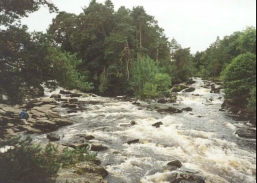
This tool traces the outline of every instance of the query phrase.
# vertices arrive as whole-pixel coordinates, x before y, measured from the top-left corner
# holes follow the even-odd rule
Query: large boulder
[[[195,91],[195,88],[191,87],[189,88],[184,90],[184,92],[191,92]]]
[[[177,109],[173,107],[169,107],[167,108],[163,108],[157,109],[158,112],[162,112],[173,113],[182,113],[183,111],[179,109]]]
[[[170,162],[166,165],[170,166],[174,166],[178,168],[181,168],[182,167],[182,163],[178,160],[174,160]]]
[[[182,111],[189,111],[187,112],[192,111],[194,110],[190,107],[185,107],[187,108],[183,108]]]
[[[158,122],[152,125],[153,126],[155,127],[158,128],[162,125],[164,124],[162,122]]]
[[[48,120],[42,119],[38,119],[33,125],[34,128],[37,128],[43,131],[54,131],[58,129],[59,127],[55,124],[57,123]]]
[[[89,150],[94,151],[103,151],[109,149],[107,147],[102,145],[103,144],[97,143],[92,143],[91,145],[91,149]]]
[[[48,135],[47,133],[47,138],[51,141],[59,141],[60,139],[60,135],[55,133],[49,133]]]
[[[131,144],[139,143],[140,140],[138,139],[133,139],[135,140],[130,140],[126,143],[130,145]]]
[[[168,102],[166,99],[162,98],[163,99],[160,99],[156,102],[164,104]]]
[[[241,128],[237,130],[236,133],[239,137],[251,139],[256,139],[256,131],[255,129]]]

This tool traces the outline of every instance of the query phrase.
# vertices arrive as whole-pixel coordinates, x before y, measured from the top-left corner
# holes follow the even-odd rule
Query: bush
[[[36,145],[32,144],[32,139],[29,137],[22,141],[20,137],[16,137],[12,139],[1,143],[0,148],[6,147],[7,146],[11,148],[5,153],[0,153],[0,183],[29,183],[27,182],[47,183],[54,182],[54,178],[57,173],[61,167],[66,167],[77,163],[83,161],[92,161],[96,159],[96,154],[89,154],[86,149],[69,150],[66,147],[61,153],[56,149],[59,147],[49,143],[43,150],[40,145]]]
[[[224,83],[224,87],[225,97],[232,100],[233,104],[244,107],[248,104],[248,101],[251,96],[250,92],[252,88],[256,87],[256,55],[248,52],[249,53],[239,55],[234,59],[232,61],[225,69],[222,74],[222,76]]]
[[[132,70],[132,78],[131,85],[134,90],[137,97],[144,98],[151,98],[160,96],[164,96],[168,91],[170,86],[171,86],[171,77],[167,74],[161,72],[158,67],[158,64],[153,60],[148,57],[138,57],[138,59],[134,64]]]

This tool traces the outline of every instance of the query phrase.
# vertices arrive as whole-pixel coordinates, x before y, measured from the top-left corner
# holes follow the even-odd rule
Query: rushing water
[[[150,171],[159,169],[175,158],[181,161],[184,168],[191,169],[201,172],[201,174],[210,179],[212,183],[256,183],[256,140],[249,140],[238,137],[235,132],[238,127],[246,125],[239,121],[235,121],[225,112],[218,111],[223,101],[222,94],[216,94],[210,93],[210,89],[203,88],[204,82],[199,78],[195,78],[196,83],[191,85],[197,89],[191,93],[179,92],[177,103],[173,104],[166,104],[180,109],[186,107],[191,107],[194,111],[175,114],[162,114],[142,106],[149,105],[141,101],[141,106],[134,105],[130,102],[117,100],[112,98],[94,97],[79,98],[84,109],[75,114],[67,114],[65,110],[61,110],[61,115],[71,115],[71,119],[76,122],[74,125],[63,128],[55,132],[63,136],[61,143],[66,142],[76,134],[83,134],[92,135],[96,138],[92,142],[99,142],[108,147],[108,150],[97,153],[103,165],[109,173],[108,180],[111,183],[165,183],[166,172],[149,173]],[[125,142],[138,138],[140,142],[136,144],[128,144]],[[157,122],[162,122],[163,124],[160,128],[156,128],[151,125]],[[45,140],[45,135],[39,135],[34,138],[39,141]],[[136,126],[129,125],[131,121],[136,121]],[[96,101],[90,105],[89,101]]]

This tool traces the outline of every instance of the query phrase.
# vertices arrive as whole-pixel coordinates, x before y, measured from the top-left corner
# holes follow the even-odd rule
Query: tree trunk
[[[140,22],[139,27],[139,33],[140,39],[139,37],[140,41],[140,48],[142,48],[142,27]]]

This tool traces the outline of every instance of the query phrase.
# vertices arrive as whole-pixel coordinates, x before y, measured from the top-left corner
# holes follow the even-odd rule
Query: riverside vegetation
[[[131,10],[121,6],[116,12],[111,0],[106,0],[104,4],[99,3],[95,0],[91,0],[89,6],[83,8],[83,13],[77,15],[59,11],[53,4],[43,0],[35,1],[22,0],[18,7],[16,1],[0,1],[0,25],[6,28],[0,32],[0,97],[1,103],[16,104],[22,104],[33,98],[43,96],[44,92],[41,84],[50,80],[56,80],[58,85],[68,89],[78,89],[82,91],[91,92],[105,96],[125,95],[142,99],[167,97],[171,97],[169,89],[176,84],[190,81],[190,77],[197,76],[210,79],[214,79],[223,84],[226,100],[223,104],[230,107],[235,113],[242,114],[254,124],[256,124],[256,31],[255,27],[249,27],[242,31],[238,31],[223,39],[219,38],[204,51],[191,54],[189,48],[183,48],[174,38],[170,40],[164,35],[164,30],[158,26],[158,22],[144,11],[144,7],[138,6]],[[29,173],[32,167],[37,170],[39,174],[23,175],[19,178],[25,181],[30,178],[33,180],[53,176],[61,165],[59,160],[65,159],[72,164],[76,162],[85,160],[87,152],[73,151],[66,151],[68,155],[57,155],[54,146],[50,145],[43,150],[32,145],[30,139],[19,141],[15,139],[15,143],[21,144],[1,155],[0,164],[1,168],[7,171],[11,168],[15,167],[16,172],[22,170]],[[42,5],[46,5],[50,11],[57,13],[46,33],[38,32],[29,33],[26,26],[19,23],[20,19],[39,9]],[[14,164],[13,159],[22,157],[20,153],[32,155],[29,157],[37,157],[30,163],[22,164],[23,168]],[[49,165],[45,159],[48,155],[55,160]],[[73,162],[69,157],[78,156]],[[1,177],[0,180],[4,180],[9,177]],[[11,145],[14,141],[7,141]],[[7,163],[1,163],[1,162],[11,160]],[[85,157],[80,154],[86,153]]]

